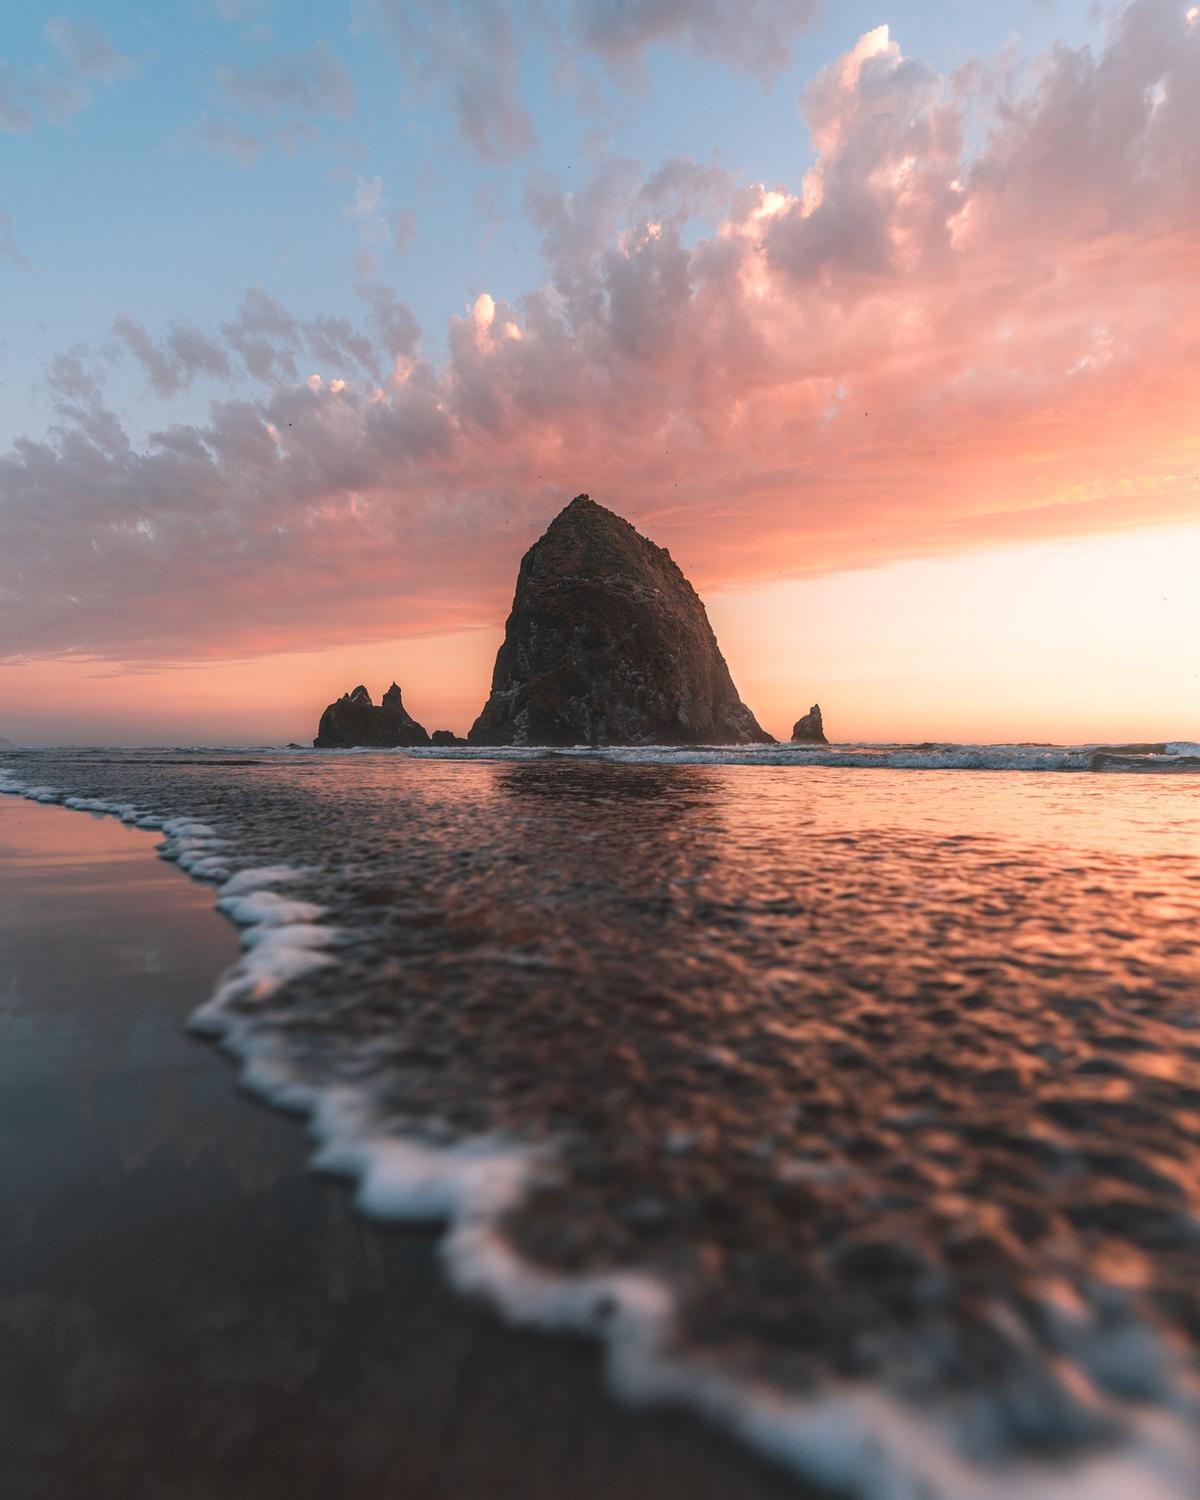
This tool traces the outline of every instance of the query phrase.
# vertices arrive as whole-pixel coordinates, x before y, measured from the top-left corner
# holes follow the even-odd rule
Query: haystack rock
[[[430,745],[430,738],[426,730],[409,715],[403,706],[400,688],[394,682],[383,697],[380,706],[374,705],[365,686],[360,685],[327,707],[320,719],[318,734],[313,743],[315,748],[350,748],[354,747],[391,748]]]
[[[477,745],[541,745],[736,744],[773,742],[738,696],[699,597],[666,550],[653,544],[625,520],[580,494],[562,511],[522,559],[505,637],[496,660],[490,697],[470,732],[469,743]]]
[[[824,731],[821,710],[819,704],[814,704],[807,713],[798,720],[794,726],[792,736],[794,742],[814,744],[828,744]]]

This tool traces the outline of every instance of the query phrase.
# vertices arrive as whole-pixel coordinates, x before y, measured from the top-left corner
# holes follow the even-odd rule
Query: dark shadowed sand
[[[81,814],[0,797],[0,1494],[8,1500],[283,1500],[488,1500],[610,1497],[771,1500],[799,1494],[796,1486],[681,1416],[627,1414],[603,1396],[597,1360],[588,1346],[515,1333],[441,1286],[432,1235],[373,1226],[354,1216],[344,1187],[307,1174],[302,1130],[238,1094],[229,1070],[209,1047],[185,1037],[182,1023],[237,952],[234,933],[212,910],[213,894],[152,857],[156,837]]]

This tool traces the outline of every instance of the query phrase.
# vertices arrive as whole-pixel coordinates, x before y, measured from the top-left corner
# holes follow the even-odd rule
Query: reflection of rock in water
[[[565,508],[522,559],[512,608],[495,665],[491,694],[468,737],[479,745],[591,745],[773,743],[740,700],[700,599],[672,558],[619,517],[580,494]]]

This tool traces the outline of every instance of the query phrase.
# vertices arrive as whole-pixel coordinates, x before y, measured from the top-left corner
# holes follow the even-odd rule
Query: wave
[[[559,757],[642,764],[763,765],[853,769],[1003,771],[1077,773],[1200,774],[1200,741],[1179,740],[1084,744],[1067,746],[1043,743],[849,742],[818,746],[786,742],[763,746],[606,746],[432,747],[316,749],[296,744],[163,747],[88,747],[65,752],[94,765],[123,762],[111,758],[135,755],[143,765],[206,765],[219,756],[223,765],[256,766],[280,757],[304,758],[379,755],[435,760],[523,761]],[[47,752],[19,750],[0,752],[12,765]]]
[[[817,768],[1085,773],[1200,774],[1200,742],[1185,741],[1067,746],[1031,744],[959,744],[941,741],[912,744],[849,743],[815,746],[786,743],[768,746],[496,747],[422,747],[380,751],[364,747],[338,750],[275,749],[274,754],[327,756],[380,754],[439,760],[526,760],[550,757],[588,758],[617,763],[664,764],[809,766]]]
[[[848,1380],[808,1397],[798,1397],[681,1348],[675,1299],[666,1283],[637,1269],[571,1274],[547,1270],[519,1256],[504,1234],[505,1222],[544,1179],[554,1149],[489,1132],[447,1142],[417,1133],[403,1135],[376,1113],[369,1088],[317,1080],[298,1067],[274,1028],[259,1023],[290,983],[339,964],[339,950],[349,939],[304,892],[305,867],[294,864],[243,865],[236,844],[211,823],[131,803],[71,795],[59,787],[25,782],[0,766],[0,792],[116,818],[132,826],[164,833],[159,855],[217,888],[216,908],[239,926],[243,954],[189,1022],[194,1033],[216,1040],[239,1064],[243,1085],[277,1108],[305,1117],[314,1143],[313,1167],[352,1180],[359,1211],[380,1221],[443,1224],[442,1258],[449,1281],[463,1293],[485,1296],[513,1325],[593,1337],[603,1345],[609,1388],[633,1406],[683,1405],[807,1481],[844,1488],[864,1500],[1008,1500],[1182,1500],[1193,1495],[1200,1448],[1183,1403],[1119,1414],[1122,1438],[1086,1459],[1046,1464],[1020,1458],[992,1468],[970,1461],[950,1415],[909,1405],[869,1382]],[[823,764],[884,765],[870,756],[955,757],[953,769],[1018,769],[966,757],[1004,752],[1034,762],[1019,769],[1055,769],[1043,757],[1092,754],[1129,759],[1171,757],[1200,761],[1200,746],[1184,743],[1159,747],[832,747],[828,750],[600,751],[602,759],[734,764],[785,763],[784,757]],[[478,758],[529,758],[531,752],[489,752]],[[462,752],[403,752],[463,759]],[[1112,1357],[1141,1358],[1136,1347]]]

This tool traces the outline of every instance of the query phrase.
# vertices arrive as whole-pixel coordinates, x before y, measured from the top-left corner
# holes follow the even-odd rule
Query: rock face
[[[820,706],[815,703],[807,713],[798,720],[794,726],[792,736],[794,742],[817,744],[828,744],[824,731]]]
[[[393,683],[378,706],[374,705],[365,686],[360,685],[327,707],[320,719],[318,733],[313,742],[315,748],[346,748],[357,747],[390,748],[429,745],[430,738],[426,730],[411,717],[403,707],[400,687]]]
[[[773,742],[738,696],[699,597],[670,556],[613,513],[580,494],[557,517],[521,561],[512,610],[495,666],[490,697],[470,732],[469,743],[479,745],[539,745],[736,744]]]
[[[445,729],[439,729],[432,732],[431,739],[432,745],[445,747],[466,746],[469,741]]]

